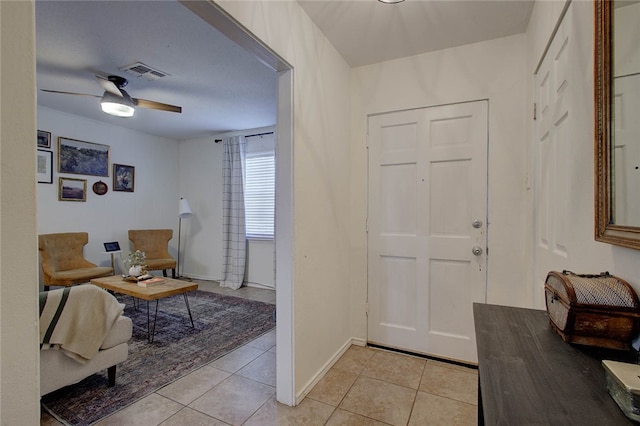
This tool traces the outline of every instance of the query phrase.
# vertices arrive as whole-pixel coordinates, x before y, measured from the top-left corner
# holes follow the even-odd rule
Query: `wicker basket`
[[[625,281],[606,272],[598,275],[580,275],[567,271],[560,272],[552,271],[548,273],[545,285],[546,305],[551,324],[565,342],[616,349],[629,349],[629,344],[638,329],[638,318],[640,318],[640,305],[638,297],[631,286]]]

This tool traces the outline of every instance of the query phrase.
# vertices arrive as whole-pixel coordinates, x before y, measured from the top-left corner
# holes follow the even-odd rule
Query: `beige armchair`
[[[109,267],[100,267],[84,259],[83,248],[88,242],[88,233],[83,232],[67,233],[43,234],[39,235],[39,250],[41,257],[41,263],[43,275],[44,289],[48,290],[50,286],[70,286],[89,282],[91,279],[113,275],[113,269]]]
[[[167,276],[167,269],[172,269],[172,278],[176,278],[176,260],[168,253],[168,242],[172,239],[173,231],[170,229],[148,229],[144,230],[129,230],[128,235],[134,246],[134,250],[139,250],[146,253],[146,264],[148,270],[162,270],[165,277]]]

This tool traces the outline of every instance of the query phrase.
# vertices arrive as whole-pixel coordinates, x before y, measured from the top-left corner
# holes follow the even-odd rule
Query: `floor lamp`
[[[181,197],[179,203],[179,213],[178,211],[179,219],[178,247],[177,272],[177,278],[180,279],[182,278],[180,274],[180,262],[181,240],[181,223],[183,219],[190,218],[193,214],[191,209],[187,200]]]

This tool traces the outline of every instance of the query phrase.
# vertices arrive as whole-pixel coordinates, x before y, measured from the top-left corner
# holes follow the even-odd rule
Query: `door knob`
[[[480,256],[483,252],[483,249],[479,246],[474,246],[472,249],[472,253],[476,256]]]
[[[474,228],[478,228],[482,227],[483,223],[480,219],[475,219],[474,221],[473,219],[472,225]]]

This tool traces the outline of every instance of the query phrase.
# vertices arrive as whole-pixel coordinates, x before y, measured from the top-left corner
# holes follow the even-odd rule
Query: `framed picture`
[[[135,167],[133,166],[118,164],[113,163],[113,191],[117,191],[134,192]]]
[[[40,148],[51,148],[51,133],[46,131],[38,130],[37,133],[37,147]]]
[[[59,177],[59,201],[75,201],[86,202],[86,195],[87,179],[77,179],[73,178]]]
[[[53,156],[53,152],[45,150],[37,149],[37,179],[38,183],[44,183],[51,184],[53,183],[52,172]]]
[[[94,193],[98,195],[103,195],[107,193],[108,192],[108,188],[107,184],[101,181],[98,181],[93,184],[92,188]]]
[[[59,137],[58,140],[58,171],[61,173],[67,173],[100,176],[109,176],[109,165],[110,147],[106,145]]]

